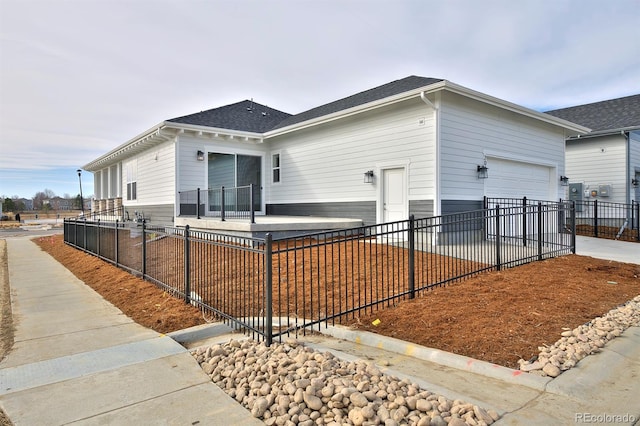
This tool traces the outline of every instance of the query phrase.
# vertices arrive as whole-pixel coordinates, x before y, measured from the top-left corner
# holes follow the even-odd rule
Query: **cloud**
[[[325,1],[213,1],[143,0],[130,2],[39,0],[2,0],[0,20],[0,121],[1,167],[37,170],[85,164],[165,119],[180,116],[250,98],[293,114],[411,74],[448,79],[464,86],[532,108],[544,110],[640,93],[640,43],[634,23],[640,20],[638,0],[563,0],[542,2],[538,0],[475,0]],[[5,147],[21,147],[20,153],[9,152]]]

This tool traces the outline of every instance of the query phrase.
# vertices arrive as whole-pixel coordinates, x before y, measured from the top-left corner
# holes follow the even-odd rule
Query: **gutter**
[[[575,123],[544,113],[538,112],[522,106],[464,87],[445,80],[446,84],[445,88],[449,91],[455,93],[504,109],[532,118],[574,131],[579,134],[584,134],[589,133],[591,129]]]
[[[205,126],[164,121],[124,143],[82,167],[83,170],[94,171],[104,167],[104,163],[116,162],[126,152],[134,148],[138,145],[153,138],[163,136],[163,142],[175,136],[163,134],[163,130],[175,130],[179,133],[189,131],[202,134],[205,133],[228,136],[235,138],[248,140],[254,139],[261,143],[263,142],[263,134],[250,132],[246,132]]]
[[[454,93],[503,109],[560,127],[570,130],[579,134],[588,134],[591,129],[548,114],[539,112],[464,87],[443,79],[442,81],[436,83],[388,97],[312,119],[267,132],[263,135],[265,139],[278,136],[317,125],[348,117],[353,115],[396,103],[419,96],[424,102],[424,95],[444,90]]]
[[[640,126],[631,126],[627,127],[613,129],[609,129],[589,132],[588,134],[582,135],[573,135],[567,138],[567,140],[577,140],[590,138],[604,136],[622,134],[620,133],[626,132],[627,134],[632,131],[640,130]]]
[[[435,189],[433,211],[434,216],[440,216],[441,208],[441,183],[440,170],[441,166],[440,153],[440,120],[439,99],[435,99],[435,104],[430,101],[426,96],[426,91],[421,91],[420,98],[426,105],[434,110],[435,118],[435,159],[434,172],[435,180],[434,185]]]

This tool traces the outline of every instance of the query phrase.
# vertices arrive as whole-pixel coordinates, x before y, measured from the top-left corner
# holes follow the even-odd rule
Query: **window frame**
[[[137,173],[138,165],[137,158],[126,163],[126,197],[127,201],[137,201]]]
[[[271,153],[271,182],[274,184],[278,184],[282,182],[282,156],[280,151],[276,151]],[[277,158],[277,167],[275,164],[275,158]],[[277,179],[276,176],[276,171],[277,173]]]

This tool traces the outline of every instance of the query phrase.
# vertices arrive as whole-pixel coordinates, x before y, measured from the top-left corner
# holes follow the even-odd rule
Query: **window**
[[[276,183],[280,182],[281,173],[280,160],[280,153],[274,153],[276,154],[272,154],[272,183]]]
[[[133,160],[128,162],[126,166],[126,177],[127,191],[126,189],[127,196],[127,200],[131,201],[137,199],[137,160]]]
[[[208,155],[208,189],[212,190],[216,190],[222,187],[229,189],[236,187],[248,189],[249,185],[253,184],[253,202],[255,211],[261,210],[262,157],[258,156],[209,152]],[[248,207],[248,197],[243,201],[241,195],[235,195],[225,192],[225,205],[229,205],[233,204],[239,206],[244,202]]]

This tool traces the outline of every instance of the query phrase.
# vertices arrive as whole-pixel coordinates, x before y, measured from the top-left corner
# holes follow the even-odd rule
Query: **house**
[[[564,163],[564,140],[570,135],[588,133],[588,128],[484,94],[442,79],[411,76],[293,115],[248,100],[164,121],[82,167],[94,174],[94,211],[124,206],[128,216],[143,216],[152,222],[196,227],[225,229],[238,224],[210,217],[221,201],[214,201],[212,193],[221,187],[236,188],[253,184],[253,204],[259,219],[274,217],[318,217],[346,219],[345,223],[374,224],[405,219],[411,214],[423,217],[482,208],[483,197],[524,197],[551,200],[564,196],[560,177],[566,174]],[[182,198],[198,189],[203,189],[202,217],[197,220],[195,208],[185,215]]]
[[[566,171],[569,181],[567,198],[579,201],[591,201],[595,200],[628,204],[634,201],[640,201],[640,94],[630,96],[566,108],[550,111],[548,114],[591,128],[591,132],[587,134],[570,134],[566,142]]]
[[[16,200],[16,203],[22,203],[23,207],[24,205],[24,210],[29,211],[34,210],[34,200],[32,199],[20,198]]]
[[[72,210],[77,208],[76,204],[76,200],[69,198],[64,198],[57,196],[49,199],[42,200],[43,206],[49,206],[52,210],[59,211],[67,211]]]

